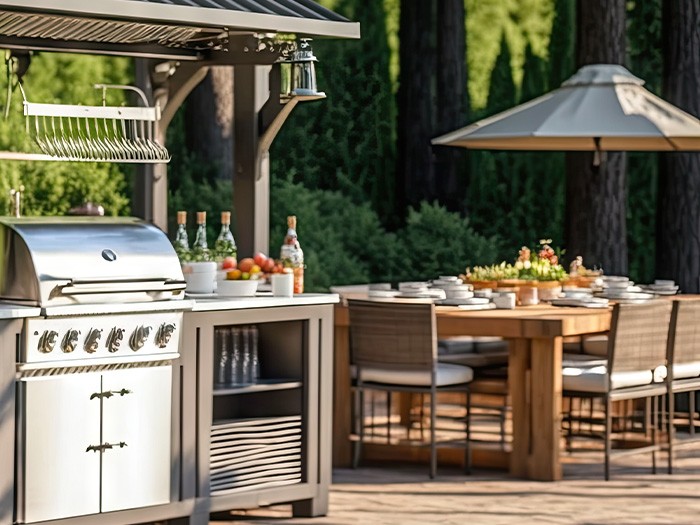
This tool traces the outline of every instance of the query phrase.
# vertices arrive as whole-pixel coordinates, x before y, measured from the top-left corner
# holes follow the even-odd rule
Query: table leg
[[[546,339],[533,339],[531,343],[531,372],[532,376],[531,387],[531,427],[533,431],[531,445],[531,453],[528,478],[543,481],[551,481],[560,480],[562,476],[560,455],[561,439],[562,391],[562,337],[555,337]]]
[[[352,451],[351,442],[349,438],[352,432],[352,397],[350,381],[350,372],[349,327],[336,325],[334,331],[334,351],[333,414],[333,467],[350,467],[352,460]]]
[[[526,339],[511,339],[509,343],[508,379],[512,409],[512,451],[510,457],[510,471],[513,476],[525,478],[529,477],[530,441],[530,414],[531,410],[530,395],[530,341]]]

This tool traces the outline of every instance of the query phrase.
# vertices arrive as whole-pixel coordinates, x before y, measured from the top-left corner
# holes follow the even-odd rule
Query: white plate
[[[368,292],[368,297],[390,298],[398,296],[400,292],[396,290],[376,290],[370,289]]]
[[[641,301],[653,299],[655,298],[655,295],[651,293],[634,292],[620,291],[613,291],[609,290],[595,295],[612,300],[630,300]]]
[[[487,298],[482,298],[472,297],[470,298],[449,298],[438,301],[437,300],[437,304],[449,306],[470,305],[482,305],[489,304],[490,300]]]
[[[465,310],[472,311],[496,309],[496,305],[493,303],[488,303],[486,304],[464,304],[458,305],[458,308]]]
[[[591,297],[587,298],[556,298],[549,301],[554,306],[584,307],[591,308],[605,308],[609,306],[608,300],[604,298],[596,298]]]

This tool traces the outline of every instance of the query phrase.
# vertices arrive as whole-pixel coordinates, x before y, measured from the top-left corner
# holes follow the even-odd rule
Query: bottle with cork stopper
[[[200,211],[196,213],[197,219],[197,229],[194,243],[192,249],[192,256],[194,261],[200,262],[211,261],[211,254],[207,242],[206,217],[206,211]]]
[[[227,257],[231,257],[236,258],[237,254],[237,247],[232,233],[230,229],[231,215],[231,211],[221,211],[221,229],[214,246],[214,251],[217,262],[220,262]]]
[[[173,241],[173,246],[178,257],[181,262],[186,262],[190,260],[191,254],[186,226],[186,221],[187,211],[177,211],[177,228],[175,238]]]
[[[296,226],[297,225],[296,216],[288,216],[287,219],[288,230],[280,251],[280,258],[284,267],[292,269],[294,280],[294,293],[299,294],[303,293],[304,283],[304,256],[297,237]]]

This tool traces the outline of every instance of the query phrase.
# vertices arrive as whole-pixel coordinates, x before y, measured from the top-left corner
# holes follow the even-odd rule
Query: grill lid
[[[86,217],[33,217],[21,218],[1,217],[0,222],[0,300],[46,307],[71,304],[137,302],[184,298],[185,283],[177,255],[165,234],[154,226],[136,218]]]

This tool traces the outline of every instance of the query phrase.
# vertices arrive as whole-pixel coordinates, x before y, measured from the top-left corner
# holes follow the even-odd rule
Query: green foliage
[[[194,233],[196,229],[196,211],[207,211],[207,235],[209,248],[213,246],[220,229],[219,217],[221,211],[231,210],[233,192],[231,180],[223,180],[216,177],[216,167],[212,163],[208,165],[187,149],[185,142],[184,106],[176,114],[168,130],[167,143],[170,150],[177,153],[169,164],[168,171],[169,178],[168,201],[169,232],[176,232],[176,213],[180,210],[187,211],[189,240],[190,246],[194,240]],[[232,231],[236,231],[235,224],[232,224]],[[232,220],[236,219],[232,213]]]
[[[513,79],[513,75],[511,65],[511,55],[508,43],[504,34],[501,39],[501,44],[500,51],[491,74],[487,104],[485,112],[487,116],[506,110],[514,106],[516,101],[516,87]]]
[[[124,174],[131,171],[116,164],[103,163],[2,161],[0,165],[0,196],[8,196],[10,189],[24,184],[23,215],[64,215],[71,208],[89,201],[103,205],[107,215],[129,214],[128,182]],[[101,104],[101,93],[92,87],[95,82],[118,84],[132,84],[131,62],[126,59],[43,53],[33,55],[30,67],[23,83],[29,100],[33,102],[83,104]],[[26,134],[21,93],[16,88],[13,93],[9,109],[9,118],[0,125],[0,150],[39,152]],[[111,105],[120,105],[125,101],[123,91],[109,91],[107,103]],[[7,91],[7,66],[3,64],[0,76],[0,90],[4,95]],[[0,214],[7,214],[9,210],[9,197],[0,197]],[[3,112],[7,107],[3,95]]]
[[[463,272],[466,266],[481,265],[495,261],[496,252],[494,239],[485,237],[476,232],[467,218],[461,217],[456,213],[450,212],[444,207],[436,203],[423,202],[418,209],[410,209],[405,227],[398,234],[399,242],[410,264],[405,264],[399,280],[432,279],[439,275],[455,275]]]
[[[576,10],[576,0],[554,0],[554,15],[549,42],[548,53],[549,57],[548,86],[550,90],[560,87],[561,83],[575,73],[575,50],[576,28],[575,16]]]
[[[368,199],[384,220],[394,214],[394,144],[395,108],[389,75],[389,53],[383,4],[374,0],[340,0],[336,6],[339,12],[361,23],[364,38],[357,40],[318,40],[314,42],[314,51],[318,58],[317,72],[319,89],[328,91],[326,100],[298,105],[276,139],[271,151],[272,172],[282,178],[290,176],[310,187],[342,191],[358,202]]]

